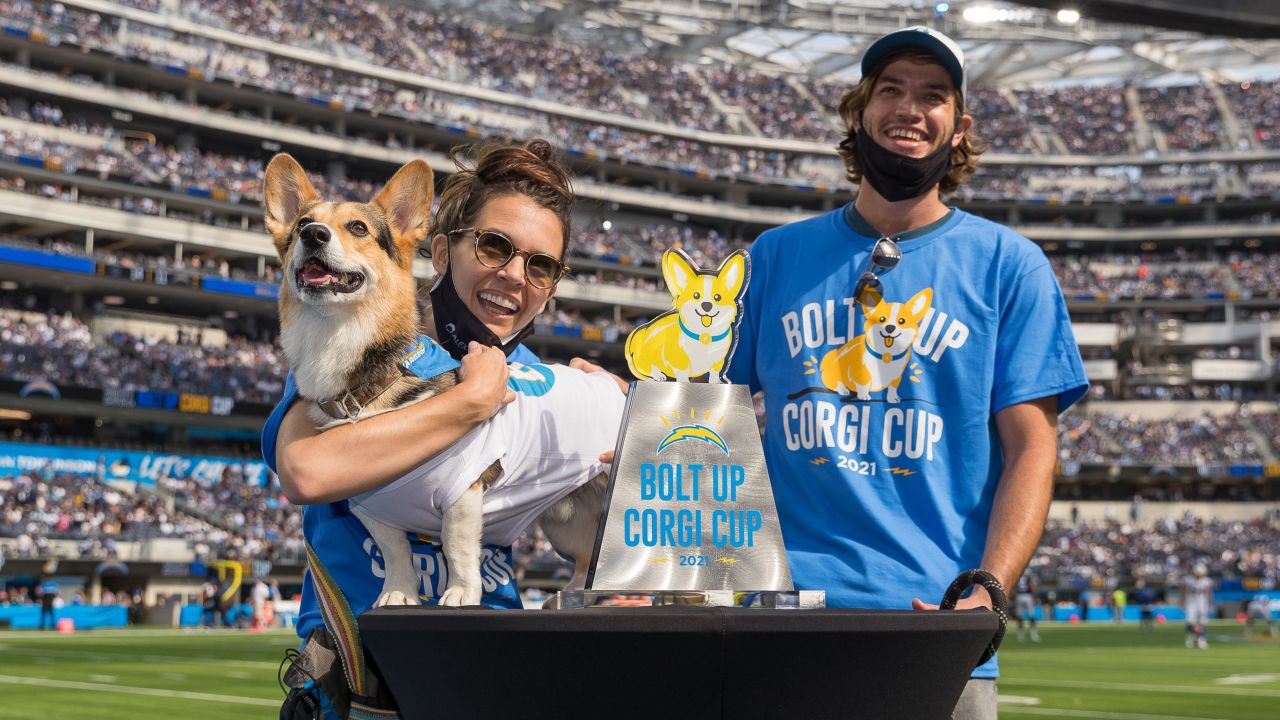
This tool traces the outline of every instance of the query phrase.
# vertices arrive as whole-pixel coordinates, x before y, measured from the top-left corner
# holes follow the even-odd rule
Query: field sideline
[[[297,645],[291,632],[140,630],[81,632],[68,636],[32,631],[0,631],[0,719],[39,720],[50,717],[97,720],[276,718],[282,695],[276,683],[276,671],[285,649]],[[1274,720],[1280,703],[1280,640],[1266,639],[1243,640],[1239,623],[1223,621],[1210,627],[1211,648],[1204,651],[1183,648],[1181,626],[1164,626],[1150,634],[1140,634],[1135,625],[1041,625],[1042,643],[1018,643],[1012,629],[1002,652],[1001,716],[1008,718],[1093,718],[1103,720]]]

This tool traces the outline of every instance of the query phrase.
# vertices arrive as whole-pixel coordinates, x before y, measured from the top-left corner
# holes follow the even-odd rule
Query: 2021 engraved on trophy
[[[822,607],[826,597],[821,591],[794,591],[748,387],[726,384],[724,370],[735,347],[743,297],[750,278],[750,261],[745,251],[735,251],[714,271],[702,271],[684,252],[674,248],[663,254],[662,273],[673,298],[673,308],[632,331],[624,349],[632,374],[640,380],[631,386],[585,591],[560,592],[556,607],[577,607],[604,604],[690,604],[771,607]]]

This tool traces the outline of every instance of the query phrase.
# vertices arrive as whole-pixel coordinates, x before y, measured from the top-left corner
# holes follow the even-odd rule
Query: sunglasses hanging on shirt
[[[876,242],[868,258],[864,263],[854,290],[854,298],[856,302],[860,302],[864,292],[869,289],[883,297],[883,286],[879,277],[877,270],[882,274],[891,270],[900,262],[902,255],[900,248],[892,238],[882,237]]]

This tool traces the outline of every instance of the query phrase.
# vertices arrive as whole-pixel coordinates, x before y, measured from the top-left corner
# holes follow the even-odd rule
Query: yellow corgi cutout
[[[820,362],[820,375],[823,385],[841,395],[855,394],[858,400],[871,400],[871,393],[887,389],[885,400],[890,403],[899,403],[898,386],[910,360],[911,348],[918,334],[920,322],[931,307],[932,290],[926,287],[904,303],[886,302],[876,291],[867,289],[859,300],[865,318],[864,333],[825,355]]]
[[[736,250],[713,272],[703,271],[681,250],[672,248],[663,253],[662,273],[673,299],[673,308],[632,331],[625,342],[625,355],[632,374],[638,379],[659,381],[672,380],[684,382],[705,376],[712,383],[724,382],[723,369],[736,344],[735,327],[741,313],[741,300],[749,280],[749,257],[744,250]]]

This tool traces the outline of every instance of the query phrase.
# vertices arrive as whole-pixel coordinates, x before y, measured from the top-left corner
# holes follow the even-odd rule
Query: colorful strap
[[[312,546],[308,541],[306,547],[308,568],[326,627],[330,630],[349,686],[356,695],[367,696],[366,671],[363,649],[356,620],[341,590],[322,564]]]
[[[348,715],[348,720],[400,720],[401,717],[397,711],[389,709],[372,707],[364,704],[354,698],[353,697]]]

